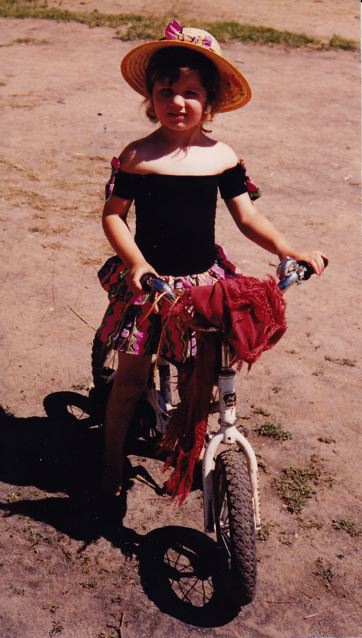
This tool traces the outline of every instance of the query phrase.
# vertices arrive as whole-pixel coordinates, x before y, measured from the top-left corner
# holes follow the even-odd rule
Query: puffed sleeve
[[[244,193],[248,192],[247,183],[247,178],[245,169],[239,162],[233,167],[220,174],[218,183],[220,194],[223,200],[227,200]]]
[[[113,192],[111,193],[121,198],[122,198],[131,200],[135,198],[136,191],[136,187],[137,175],[135,174],[125,172],[119,169],[115,178]]]

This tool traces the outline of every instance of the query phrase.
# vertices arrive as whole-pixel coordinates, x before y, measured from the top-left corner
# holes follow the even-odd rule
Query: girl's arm
[[[129,270],[128,281],[131,290],[135,293],[144,292],[140,283],[140,277],[146,272],[155,272],[154,268],[147,262],[136,244],[128,227],[126,220],[129,209],[131,204],[131,200],[126,200],[113,194],[106,202],[104,206],[102,220],[103,229],[108,240],[115,251]]]
[[[232,199],[226,200],[226,204],[237,226],[246,237],[263,248],[277,255],[281,259],[287,256],[308,262],[319,276],[324,268],[323,254],[319,251],[300,251],[295,249],[283,235],[273,225],[264,215],[259,212],[251,201],[248,194],[245,193]]]

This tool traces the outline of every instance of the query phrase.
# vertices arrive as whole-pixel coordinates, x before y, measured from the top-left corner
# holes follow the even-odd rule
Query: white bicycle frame
[[[254,451],[249,441],[236,427],[236,394],[235,381],[237,373],[232,367],[230,359],[230,351],[227,342],[223,340],[221,350],[221,366],[218,378],[219,429],[214,433],[208,433],[206,448],[204,453],[202,469],[204,505],[204,527],[206,533],[213,533],[215,529],[215,511],[213,489],[213,473],[220,444],[238,444],[246,458],[252,492],[255,529],[259,530],[261,526],[259,489],[258,484],[258,466]],[[161,434],[165,433],[168,425],[169,415],[167,409],[169,405],[160,406],[160,394],[154,386],[147,391],[147,399],[154,409],[156,420],[156,428]],[[163,384],[160,374],[160,384],[162,388],[161,397],[166,391],[166,395],[170,395],[169,377],[167,380],[163,379]]]
[[[232,368],[230,360],[230,351],[227,343],[222,341],[222,350],[221,367],[218,377],[219,411],[219,428],[217,432],[208,434],[208,441],[204,455],[202,468],[203,480],[204,508],[204,525],[206,533],[213,533],[215,529],[215,513],[213,483],[213,473],[215,466],[215,462],[220,444],[238,444],[246,459],[252,491],[253,506],[255,529],[259,530],[261,526],[260,509],[260,500],[258,482],[258,467],[256,457],[253,449],[247,438],[236,428],[236,393],[235,380],[237,372]]]

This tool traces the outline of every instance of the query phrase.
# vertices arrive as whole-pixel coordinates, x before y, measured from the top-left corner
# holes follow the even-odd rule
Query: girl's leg
[[[124,460],[124,445],[127,432],[135,412],[136,405],[147,385],[151,360],[151,356],[146,355],[140,356],[119,353],[118,366],[113,382],[106,408],[105,427],[104,481],[103,486],[105,494],[112,496],[119,496],[121,492]]]

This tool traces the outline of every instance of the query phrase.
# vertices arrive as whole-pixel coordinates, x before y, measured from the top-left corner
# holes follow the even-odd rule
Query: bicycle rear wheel
[[[226,450],[217,457],[214,473],[214,487],[215,517],[217,541],[223,551],[230,579],[232,598],[244,604],[251,602],[254,598],[256,585],[256,548],[255,531],[251,488],[247,465],[244,455],[233,450]]]
[[[101,341],[97,333],[95,334],[92,346],[92,373],[94,386],[97,388],[101,388],[110,385],[117,366],[117,361],[116,352],[109,346],[108,346]]]
[[[116,371],[118,362],[116,353],[113,348],[104,344],[96,333],[92,347],[92,372],[94,387],[90,393],[94,413],[103,421],[107,401],[112,385],[113,377]],[[160,391],[153,387],[153,371],[151,368],[150,373],[150,380],[148,390],[138,403],[130,431],[130,436],[133,440],[141,438],[155,446],[161,435],[161,431],[157,427],[157,418],[156,409],[159,413],[159,418],[167,419],[167,407],[164,399]]]
[[[104,415],[106,404],[112,384],[112,379],[115,373],[117,366],[117,361],[116,352],[110,347],[102,343],[97,333],[96,334],[93,341],[91,358],[92,374],[94,387],[90,390],[89,397],[92,404],[93,412],[102,420]]]

